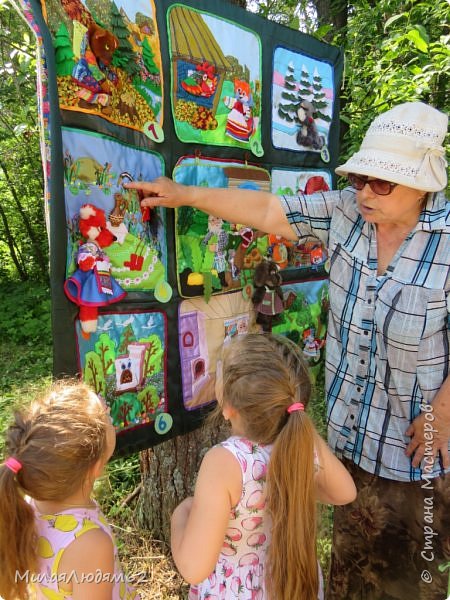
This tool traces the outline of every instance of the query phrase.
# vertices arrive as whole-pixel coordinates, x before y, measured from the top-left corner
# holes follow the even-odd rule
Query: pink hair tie
[[[303,403],[301,403],[297,402],[290,405],[287,409],[287,411],[289,414],[296,411],[304,411],[305,408]]]
[[[13,457],[8,457],[4,464],[4,465],[15,474],[17,474],[22,468],[22,463]]]

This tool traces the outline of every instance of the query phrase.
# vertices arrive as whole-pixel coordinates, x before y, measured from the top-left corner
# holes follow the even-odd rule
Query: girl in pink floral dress
[[[190,600],[316,600],[320,595],[319,574],[316,552],[316,500],[337,505],[353,501],[356,492],[352,478],[317,433],[305,410],[310,394],[310,383],[307,368],[300,349],[286,338],[269,334],[248,334],[239,336],[225,346],[223,353],[223,374],[217,369],[216,394],[218,405],[225,419],[231,422],[232,436],[206,453],[201,465],[193,498],[186,498],[176,509],[172,517],[172,554],[180,572],[191,585]]]

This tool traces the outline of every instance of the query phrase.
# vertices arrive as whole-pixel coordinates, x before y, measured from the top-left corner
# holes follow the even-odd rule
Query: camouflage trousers
[[[450,596],[450,475],[417,482],[399,482],[378,477],[364,471],[348,460],[343,460],[345,465],[353,477],[358,491],[357,499],[350,505],[335,507],[332,555],[326,595],[326,600],[447,600]]]

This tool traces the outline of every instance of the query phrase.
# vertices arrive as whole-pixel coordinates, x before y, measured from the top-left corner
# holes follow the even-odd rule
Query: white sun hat
[[[399,105],[376,117],[369,127],[359,150],[342,165],[334,170],[339,175],[346,175],[352,173],[378,178],[426,192],[435,192],[444,189],[447,184],[447,162],[445,158],[445,150],[442,144],[447,132],[448,122],[447,115],[428,105],[420,102],[408,102]]]

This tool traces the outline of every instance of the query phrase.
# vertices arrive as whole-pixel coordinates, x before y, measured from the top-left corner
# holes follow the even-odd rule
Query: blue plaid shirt
[[[317,193],[310,196],[280,197],[287,217],[299,237],[313,235],[319,238],[328,246],[330,257],[330,305],[326,352],[326,383],[328,407],[328,442],[338,456],[345,456],[365,470],[385,478],[403,481],[421,480],[422,470],[411,466],[411,461],[404,453],[410,439],[404,432],[420,411],[420,404],[430,403],[449,373],[450,245],[450,206],[443,193],[431,194],[416,226],[399,249],[384,275],[377,276],[376,228],[362,218],[357,209],[354,189]],[[437,460],[431,473],[427,468],[427,477],[435,477],[442,472]]]

